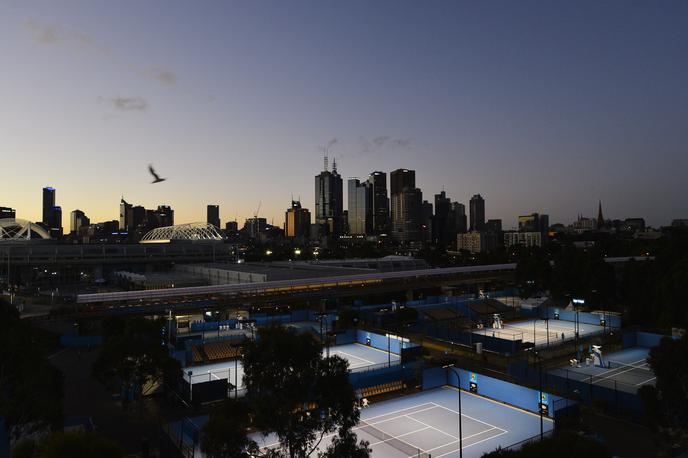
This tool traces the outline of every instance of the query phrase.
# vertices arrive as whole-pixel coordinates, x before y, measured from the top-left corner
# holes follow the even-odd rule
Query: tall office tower
[[[427,242],[431,242],[433,235],[435,231],[435,219],[433,213],[433,204],[426,200],[422,200],[420,214],[420,222],[421,240]]]
[[[392,235],[397,241],[404,242],[418,241],[422,240],[421,229],[422,194],[421,190],[415,187],[415,171],[406,169],[397,169],[390,174],[391,194],[391,205]]]
[[[50,232],[51,238],[58,239],[63,235],[62,218],[62,210],[60,206],[53,206],[51,213],[51,219]]]
[[[219,205],[207,205],[207,223],[213,225],[220,230],[221,225],[219,214]]]
[[[236,221],[228,221],[225,226],[225,231],[228,233],[234,233],[238,232],[238,222]],[[309,218],[310,220],[310,215]]]
[[[52,227],[53,223],[52,218],[53,214],[52,213],[55,206],[55,188],[51,187],[43,187],[43,194],[42,198],[43,202],[42,209],[42,222],[45,227],[49,229]]]
[[[540,232],[540,215],[537,213],[533,213],[528,215],[520,215],[518,218],[518,230],[521,232]]]
[[[320,235],[328,235],[337,236],[342,234],[343,230],[343,181],[337,170],[335,161],[333,161],[332,172],[328,170],[327,155],[324,162],[324,169],[319,175],[315,176],[315,222],[319,227],[321,232]]]
[[[389,222],[389,201],[387,189],[387,184],[386,173],[378,171],[373,171],[367,180],[371,187],[372,197],[372,227],[373,233],[378,234],[388,233],[390,227]]]
[[[133,214],[132,205],[126,202],[122,197],[120,202],[119,221],[119,231],[130,230],[136,226],[133,223]]]
[[[89,226],[90,220],[83,211],[77,209],[71,212],[70,219],[70,233],[74,234],[78,234],[81,228]]]
[[[300,201],[296,201],[292,200],[291,207],[286,211],[285,218],[285,237],[302,238],[307,238],[310,234],[311,216],[309,210],[302,207]]]
[[[16,217],[16,210],[8,207],[0,207],[0,219],[15,219]]]
[[[372,191],[372,186],[369,181],[363,182],[355,178],[348,179],[348,233],[354,235],[368,235],[373,233],[373,204],[374,197]]]
[[[471,198],[469,203],[470,211],[470,231],[480,231],[484,229],[485,223],[485,203],[484,199],[479,195],[481,194],[476,194]]]
[[[447,197],[444,190],[440,193],[435,195],[435,211],[434,216],[432,219],[432,233],[431,238],[432,242],[444,246],[456,239],[455,219],[451,214],[452,208],[451,203],[451,199]]]
[[[249,237],[253,239],[258,239],[262,233],[266,231],[267,226],[267,222],[266,218],[260,217],[254,217],[245,219],[245,223],[243,228],[246,233],[248,233]]]
[[[458,202],[452,202],[452,213],[455,220],[455,226],[457,233],[464,233],[468,231],[467,216],[465,210],[465,205]]]

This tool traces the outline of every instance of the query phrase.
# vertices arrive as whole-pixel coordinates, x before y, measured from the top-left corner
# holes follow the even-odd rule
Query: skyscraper
[[[302,207],[300,201],[296,201],[292,200],[291,207],[286,211],[285,218],[285,237],[302,238],[306,238],[309,236],[311,220],[311,216],[309,210]]]
[[[43,203],[42,214],[43,219],[42,224],[50,233],[52,238],[57,238],[61,237],[63,232],[62,225],[62,212],[61,207],[55,205],[56,200],[55,196],[56,192],[55,188],[51,187],[44,187],[42,198]]]
[[[315,222],[319,227],[321,235],[330,235],[334,236],[341,235],[343,228],[343,182],[341,176],[337,173],[336,161],[333,161],[332,172],[328,170],[327,156],[325,158],[325,164],[324,169],[320,174],[315,177]]]
[[[42,201],[43,199],[42,212],[42,222],[47,228],[51,228],[53,224],[52,218],[53,216],[52,212],[55,205],[55,188],[51,187],[44,187],[43,190]]]
[[[397,241],[404,242],[417,241],[421,240],[421,224],[422,194],[421,190],[415,187],[415,171],[406,169],[397,169],[390,174],[391,192],[392,235]]]
[[[356,235],[367,235],[373,233],[373,201],[372,186],[369,181],[361,183],[359,179],[355,178],[348,179],[348,224],[349,234]]]
[[[374,234],[382,234],[389,231],[389,201],[387,189],[387,184],[386,173],[378,171],[370,173],[368,181],[371,187],[372,197],[372,229]]]
[[[51,238],[58,239],[63,235],[62,218],[62,210],[60,206],[53,206],[51,214],[51,218],[52,222],[51,223],[50,232]]]
[[[221,224],[219,214],[219,205],[207,205],[207,223],[213,225],[219,229]]]
[[[457,233],[465,233],[468,229],[467,218],[465,210],[465,206],[461,203],[457,202],[452,202],[452,210],[453,216],[455,220],[455,225]]]
[[[133,214],[132,205],[125,201],[122,196],[120,203],[119,220],[119,231],[127,231],[132,230],[135,226],[133,223]]]
[[[469,206],[470,208],[470,231],[480,231],[484,229],[485,223],[485,202],[480,194],[475,194],[470,200]]]

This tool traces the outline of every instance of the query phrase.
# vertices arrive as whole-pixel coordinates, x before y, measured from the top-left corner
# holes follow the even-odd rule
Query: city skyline
[[[116,220],[120,197],[147,208],[171,204],[178,222],[205,221],[207,204],[219,204],[221,221],[250,218],[261,201],[261,216],[281,226],[291,195],[301,196],[303,207],[315,212],[312,185],[326,145],[344,180],[403,167],[417,171],[417,185],[427,197],[445,190],[448,197],[467,206],[471,195],[480,194],[486,199],[486,218],[501,218],[506,228],[515,226],[519,215],[535,212],[549,213],[551,222],[571,222],[579,212],[594,218],[598,200],[602,200],[607,218],[644,217],[651,226],[665,225],[688,214],[683,176],[688,160],[684,120],[688,114],[688,65],[681,59],[688,36],[682,21],[688,11],[685,3],[641,4],[518,4],[500,3],[501,8],[443,2],[430,9],[407,2],[390,9],[392,3],[329,5],[301,2],[290,5],[245,3],[195,5],[79,3],[70,6],[36,2],[0,4],[0,51],[13,62],[0,77],[0,89],[7,108],[0,113],[0,146],[3,156],[0,205],[16,208],[18,217],[41,222],[41,188],[55,186],[65,228],[70,211],[81,209],[94,221]],[[152,163],[169,181],[151,186],[147,164]],[[152,35],[148,23],[155,18],[159,26]]]

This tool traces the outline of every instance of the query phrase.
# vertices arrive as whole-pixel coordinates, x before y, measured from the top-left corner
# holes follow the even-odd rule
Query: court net
[[[431,458],[431,455],[422,451],[418,448],[413,446],[410,444],[377,428],[371,424],[364,421],[360,420],[358,429],[381,441],[405,454],[407,457],[420,458]]]

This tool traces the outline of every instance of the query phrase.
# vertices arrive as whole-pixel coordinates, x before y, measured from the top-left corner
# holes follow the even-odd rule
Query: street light
[[[460,458],[463,458],[462,449],[463,449],[462,444],[462,418],[461,397],[460,374],[453,363],[448,365],[442,366],[443,369],[452,369],[455,374],[457,378],[458,398],[458,409],[459,416],[458,420],[459,444],[459,454]]]

